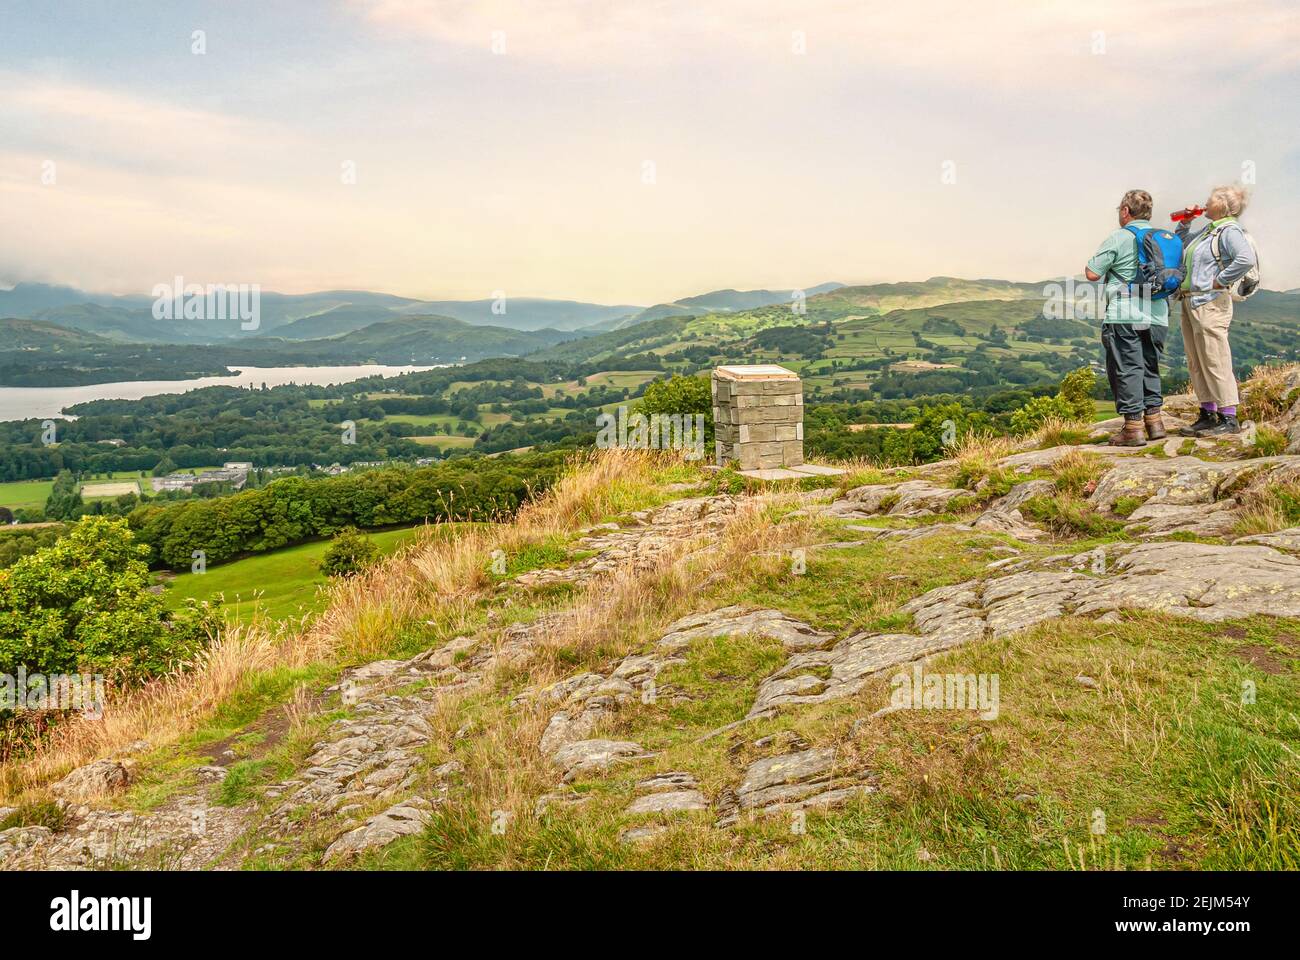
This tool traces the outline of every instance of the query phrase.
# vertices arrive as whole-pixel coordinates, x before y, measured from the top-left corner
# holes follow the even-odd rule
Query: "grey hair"
[[[1210,193],[1210,200],[1219,200],[1224,204],[1229,216],[1237,216],[1241,214],[1248,204],[1248,195],[1244,188],[1236,186],[1217,186]]]

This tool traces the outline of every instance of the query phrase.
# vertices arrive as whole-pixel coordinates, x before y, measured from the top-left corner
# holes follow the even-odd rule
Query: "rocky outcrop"
[[[554,757],[565,745],[590,739],[607,717],[624,705],[638,699],[674,698],[674,690],[656,687],[656,678],[667,667],[686,663],[682,654],[695,642],[704,638],[746,635],[764,637],[780,642],[786,651],[810,650],[833,642],[833,635],[821,631],[773,609],[752,610],[737,605],[685,617],[673,623],[647,652],[623,657],[607,674],[587,673],[575,675],[541,690],[516,697],[516,704],[532,700],[562,705],[550,717],[538,745],[542,754]]]
[[[596,551],[594,555],[562,568],[548,568],[524,572],[513,579],[515,583],[528,587],[570,582],[582,582],[628,565],[638,569],[652,567],[668,552],[688,542],[707,537],[725,527],[737,509],[739,500],[727,495],[675,500],[655,510],[638,511],[630,515],[631,525],[624,527],[611,523],[594,528],[576,542],[575,549],[579,551]]]
[[[863,518],[880,514],[901,518],[910,518],[927,516],[950,511],[958,501],[974,502],[972,492],[945,486],[940,486],[925,480],[910,480],[891,484],[863,486],[850,490],[824,510],[829,515],[849,519]]]
[[[1173,505],[1207,504],[1233,496],[1252,483],[1268,481],[1278,482],[1300,475],[1300,457],[1285,455],[1240,461],[1209,461],[1190,456],[1127,459],[1109,470],[1101,477],[1089,499],[1098,508],[1110,510],[1121,497],[1135,497],[1148,504]]]
[[[624,763],[649,758],[654,756],[635,742],[591,739],[566,743],[554,752],[551,759],[561,771],[563,782],[568,783],[576,779],[606,772],[613,766]]]
[[[687,771],[674,771],[653,776],[638,783],[635,788],[640,795],[628,807],[625,812],[630,816],[654,814],[662,815],[697,811],[709,809],[707,799],[699,789],[697,779]]]
[[[51,791],[57,796],[65,800],[75,802],[87,802],[125,789],[130,782],[135,764],[134,760],[103,759],[76,769],[51,786]]]
[[[875,675],[882,671],[932,654],[979,635],[978,631],[955,629],[949,624],[935,622],[933,631],[928,635],[859,633],[840,642],[828,650],[796,653],[774,674],[762,681],[748,716],[752,718],[771,715],[781,708],[818,703],[854,695]]]
[[[1210,623],[1261,614],[1300,616],[1300,560],[1263,545],[1220,545],[1186,542],[1110,545],[1100,554],[1096,551],[1013,563],[1016,572],[933,590],[903,606],[921,627],[971,638],[986,635],[1002,637],[1066,615],[1099,616],[1125,610],[1159,611]]]
[[[668,627],[666,632],[656,645],[657,649],[671,653],[679,652],[699,638],[748,635],[778,640],[787,651],[821,647],[833,639],[831,634],[816,630],[807,624],[774,609],[749,610],[739,606],[730,606],[684,617]]]
[[[1158,503],[1146,503],[1129,515],[1126,529],[1133,535],[1143,539],[1165,536],[1177,533],[1191,534],[1205,538],[1229,537],[1234,533],[1238,519],[1237,503],[1233,502],[1217,502],[1208,504],[1182,505]]]
[[[345,834],[328,847],[323,858],[326,863],[352,858],[365,851],[385,846],[400,837],[417,834],[423,830],[429,819],[430,802],[424,798],[413,797],[371,818],[363,825]]]
[[[813,808],[828,808],[840,805],[874,791],[874,787],[861,775],[837,775],[834,748],[819,747],[754,761],[748,766],[740,783],[719,801],[717,825],[721,827],[732,826],[743,814],[755,812],[769,815]]]

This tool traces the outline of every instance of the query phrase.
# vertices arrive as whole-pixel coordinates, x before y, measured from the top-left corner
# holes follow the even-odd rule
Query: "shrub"
[[[1274,420],[1286,412],[1296,399],[1297,391],[1289,389],[1289,381],[1296,368],[1295,364],[1262,364],[1255,367],[1242,387],[1243,400],[1240,406],[1239,414],[1242,418],[1260,421]]]
[[[1056,395],[1051,397],[1036,397],[1012,413],[1010,423],[1013,434],[1022,435],[1032,432],[1045,422],[1053,420],[1079,423],[1092,421],[1094,409],[1092,394],[1097,379],[1091,367],[1082,367],[1066,375],[1063,379]]]
[[[1262,484],[1251,488],[1241,495],[1242,511],[1235,530],[1238,535],[1268,533],[1300,524],[1300,483],[1291,481],[1275,484]]]
[[[160,596],[150,592],[150,578],[144,558],[148,549],[135,542],[125,520],[100,517],[83,518],[57,543],[18,560],[10,569],[0,570],[0,673],[16,674],[21,666],[29,673],[100,673],[116,681],[138,681],[168,672],[193,656],[216,630],[216,616],[208,607],[195,605],[181,614],[167,611]]]
[[[981,431],[971,431],[961,438],[956,447],[957,470],[954,479],[954,486],[966,489],[975,489],[979,482],[989,476],[997,469],[999,460],[1013,452],[1013,444],[1008,438],[994,436]]]
[[[351,525],[339,531],[327,549],[319,565],[321,571],[328,576],[342,576],[351,575],[362,571],[375,563],[380,555],[380,549],[374,541]]]
[[[675,375],[666,380],[658,380],[648,384],[638,405],[638,411],[648,417],[654,414],[673,415],[702,414],[705,418],[705,445],[712,445],[714,435],[712,416],[712,391],[710,379],[704,376],[691,376]]]
[[[1013,433],[1023,436],[1033,431],[1041,424],[1048,420],[1065,421],[1072,419],[1072,409],[1067,401],[1058,395],[1050,397],[1036,397],[1012,413],[1010,420],[1010,426]]]
[[[1145,501],[1143,498],[1134,496],[1121,496],[1116,499],[1112,506],[1112,513],[1120,517],[1127,518],[1133,514]]]
[[[1061,382],[1057,396],[1067,404],[1070,410],[1070,419],[1087,422],[1092,420],[1095,408],[1092,394],[1096,384],[1096,374],[1089,365],[1077,369],[1066,375]]]

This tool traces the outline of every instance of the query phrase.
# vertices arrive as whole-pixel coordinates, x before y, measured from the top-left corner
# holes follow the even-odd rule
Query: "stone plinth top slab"
[[[800,464],[788,467],[741,470],[736,471],[742,477],[767,481],[803,479],[814,476],[831,476],[843,474],[844,469],[812,464]],[[715,465],[709,465],[705,469],[716,470],[721,468]]]
[[[726,365],[716,367],[714,373],[721,379],[741,381],[752,381],[798,379],[798,375],[792,371],[778,365],[767,364],[765,365]]]

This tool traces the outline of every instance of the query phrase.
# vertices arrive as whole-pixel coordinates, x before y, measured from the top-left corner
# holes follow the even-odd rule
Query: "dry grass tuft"
[[[1251,419],[1260,422],[1276,420],[1288,410],[1294,400],[1292,396],[1292,383],[1300,369],[1300,364],[1289,363],[1285,364],[1263,364],[1256,366],[1241,387],[1242,402],[1240,413],[1241,419]]]
[[[1033,445],[1040,449],[1085,442],[1091,435],[1092,425],[1084,421],[1066,419],[1058,417],[1047,417],[1038,425],[1030,436]]]
[[[1096,482],[1108,466],[1098,457],[1088,455],[1076,450],[1071,450],[1052,464],[1050,469],[1058,491],[1077,497],[1090,493]]]
[[[1239,536],[1274,532],[1300,524],[1300,479],[1280,482],[1254,484],[1238,495],[1242,506],[1234,532]]]
[[[957,466],[954,481],[955,486],[970,489],[995,471],[999,461],[1015,452],[1017,448],[1015,441],[1010,438],[971,430],[961,438],[953,451]]]

